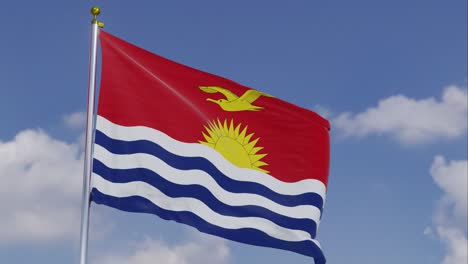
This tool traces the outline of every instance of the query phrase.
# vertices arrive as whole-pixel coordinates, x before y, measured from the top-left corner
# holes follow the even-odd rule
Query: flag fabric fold
[[[91,197],[95,203],[107,205],[124,211],[154,214],[162,218],[192,226],[202,232],[244,243],[287,250],[313,257],[318,264],[326,263],[320,244],[316,239],[318,226],[321,220],[327,187],[329,163],[329,122],[316,114],[276,98],[272,95],[249,88],[224,78],[194,69],[158,56],[101,31],[102,72],[96,124]]]

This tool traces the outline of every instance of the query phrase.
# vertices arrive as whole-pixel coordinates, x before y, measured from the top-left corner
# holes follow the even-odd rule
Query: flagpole
[[[103,24],[97,20],[97,16],[101,13],[99,7],[92,7],[91,12],[93,16],[92,24],[90,53],[89,70],[88,100],[87,107],[87,122],[86,129],[85,152],[84,161],[83,180],[82,201],[81,224],[80,247],[80,264],[87,264],[88,235],[89,231],[90,187],[90,183],[92,164],[92,149],[94,130],[95,95],[97,51],[97,45],[99,28]]]

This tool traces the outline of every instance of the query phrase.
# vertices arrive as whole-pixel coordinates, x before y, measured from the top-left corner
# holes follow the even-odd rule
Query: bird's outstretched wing
[[[240,100],[242,100],[246,101],[250,103],[252,103],[256,100],[261,96],[263,96],[272,97],[272,96],[262,92],[255,90],[252,89],[247,91],[240,97]]]
[[[199,86],[199,88],[203,91],[207,93],[214,93],[219,92],[223,94],[229,102],[237,99],[240,98],[235,94],[228,90],[227,89],[215,86]]]

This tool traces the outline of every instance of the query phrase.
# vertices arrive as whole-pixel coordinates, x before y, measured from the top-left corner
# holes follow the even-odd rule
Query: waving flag
[[[203,232],[244,243],[287,250],[313,257],[317,264],[326,262],[316,237],[325,199],[329,165],[329,123],[317,114],[281,100],[272,95],[249,88],[229,80],[179,64],[151,53],[101,31],[102,71],[95,139],[91,198],[95,203],[107,205],[124,211],[154,214],[162,218],[190,225]]]

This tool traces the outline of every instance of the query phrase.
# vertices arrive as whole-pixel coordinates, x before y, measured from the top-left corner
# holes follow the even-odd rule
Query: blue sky
[[[7,1],[0,10],[0,136],[0,210],[0,263],[78,263],[83,121],[81,112],[86,108],[90,10],[93,5],[101,6],[105,30],[162,56],[236,81],[321,113],[331,120],[332,151],[329,188],[325,212],[318,236],[330,263],[402,263],[453,264],[466,263],[467,100],[467,2],[463,0],[444,1],[422,0],[369,1],[237,1],[230,3],[215,1],[140,1],[136,4],[118,0],[110,1]],[[153,263],[185,264],[212,263],[312,263],[311,259],[293,253],[244,245],[198,234],[191,228],[160,220],[154,216],[123,213],[106,207],[92,205],[90,253],[92,263],[144,264]]]

